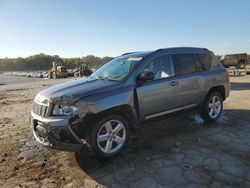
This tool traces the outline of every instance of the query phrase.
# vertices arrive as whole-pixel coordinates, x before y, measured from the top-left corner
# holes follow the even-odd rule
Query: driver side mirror
[[[145,82],[154,80],[154,73],[150,71],[144,71],[139,75],[138,80],[138,81],[143,82]]]

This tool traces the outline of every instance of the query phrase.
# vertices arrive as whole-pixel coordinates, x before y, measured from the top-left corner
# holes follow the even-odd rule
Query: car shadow
[[[201,147],[200,139],[208,140],[203,143],[210,145],[208,135],[212,134],[217,131],[228,127],[236,126],[237,124],[236,118],[242,118],[246,120],[247,114],[249,114],[249,110],[224,110],[220,118],[215,123],[196,123],[193,117],[186,117],[158,122],[151,126],[142,129],[133,134],[127,147],[119,155],[107,160],[101,160],[96,158],[91,155],[86,146],[79,153],[75,153],[75,158],[80,168],[90,177],[100,184],[108,187],[119,186],[125,187],[129,186],[129,182],[136,181],[137,178],[146,176],[149,177],[154,176],[154,170],[158,170],[157,160],[161,158],[168,163],[173,163],[179,160],[180,156],[188,150],[197,150],[197,148]],[[217,143],[213,143],[213,145],[217,145]]]
[[[149,144],[149,140],[154,140],[154,141],[160,138],[164,138],[164,137],[177,135],[183,132],[189,133],[195,128],[191,126],[182,126],[180,123],[182,120],[183,124],[186,124],[190,125],[193,122],[193,126],[197,126],[190,117],[182,117],[179,119],[163,120],[149,125],[140,129],[135,132],[131,133],[130,138],[130,140],[125,149],[125,150],[119,157],[126,155],[126,154],[137,153],[146,149],[152,149]],[[103,160],[97,159],[92,156],[91,155],[88,149],[86,144],[85,144],[81,152],[76,153],[76,159],[80,159],[81,160],[77,160],[82,168],[83,166],[85,170],[94,166],[98,166],[97,163],[103,164],[109,161],[110,160]],[[117,157],[113,157],[111,160],[113,161]],[[93,164],[88,160],[90,160],[94,161]]]
[[[182,145],[183,140],[188,140],[189,134],[195,134],[198,130],[204,129],[205,123],[201,124],[196,124],[191,116],[186,117],[182,117],[177,119],[166,120],[155,123],[151,126],[146,127],[137,131],[132,135],[130,140],[126,148],[118,155],[112,158],[105,160],[103,160],[93,157],[90,153],[86,145],[83,148],[81,152],[75,153],[75,158],[80,168],[88,175],[93,179],[99,183],[108,187],[109,187],[118,182],[131,181],[137,176],[132,174],[143,168],[147,168],[146,164],[152,160],[157,156],[166,155],[170,156],[175,153],[179,146]]]

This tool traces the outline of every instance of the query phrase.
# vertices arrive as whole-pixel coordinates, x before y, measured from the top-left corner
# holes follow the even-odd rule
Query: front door
[[[148,119],[162,115],[172,112],[181,105],[180,102],[181,97],[181,93],[180,80],[176,77],[174,77],[174,70],[172,61],[169,55],[162,55],[155,58],[151,61],[149,63],[143,71],[150,71],[154,73],[154,80],[143,83],[137,87],[137,92],[139,109],[140,117],[143,119]]]

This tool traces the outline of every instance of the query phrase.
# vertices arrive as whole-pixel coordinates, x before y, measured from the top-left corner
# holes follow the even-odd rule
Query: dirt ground
[[[133,135],[127,148],[119,156],[107,161],[100,161],[90,156],[86,148],[80,153],[71,153],[54,150],[40,145],[33,138],[29,124],[29,115],[33,98],[40,91],[50,86],[67,81],[64,79],[52,80],[18,77],[0,75],[0,187],[137,187],[243,187],[250,187],[250,76],[244,77],[231,77],[231,94],[224,104],[224,110],[219,120],[215,123],[206,124],[201,122],[198,116],[192,117],[185,117],[159,122],[152,126],[141,130]]]

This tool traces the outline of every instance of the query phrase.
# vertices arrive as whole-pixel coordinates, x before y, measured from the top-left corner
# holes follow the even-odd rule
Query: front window
[[[105,79],[115,81],[120,81],[128,75],[138,63],[140,60],[141,62],[142,57],[127,57],[121,56],[110,61],[102,66],[93,73],[90,77],[100,79]]]
[[[171,62],[170,56],[166,55],[164,55],[159,57],[158,57],[152,60],[146,67],[144,71],[149,71],[154,73],[154,80],[162,79],[165,78],[174,76],[172,63]]]

